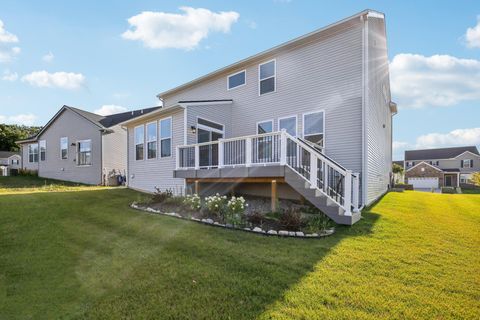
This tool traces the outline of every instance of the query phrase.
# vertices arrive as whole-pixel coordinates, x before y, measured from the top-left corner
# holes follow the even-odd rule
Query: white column
[[[281,130],[280,147],[280,164],[282,165],[286,165],[287,161],[287,139],[286,130],[284,129]]]
[[[246,139],[245,148],[245,163],[246,167],[250,167],[252,162],[252,139],[251,137],[247,137]]]
[[[195,160],[194,158],[195,162],[195,168],[197,171],[200,167],[200,161],[199,156],[200,158],[199,146],[197,145],[195,145]]]
[[[351,210],[352,198],[351,196],[352,192],[352,173],[349,169],[348,171],[347,169],[344,181],[345,185],[344,192],[344,203],[345,215],[350,215],[352,214]]]
[[[318,163],[317,158],[313,152],[310,152],[310,187],[311,189],[315,189],[317,186],[317,179],[318,169],[317,165]]]
[[[223,139],[219,139],[218,146],[218,166],[219,168],[223,168],[224,166],[224,143]]]

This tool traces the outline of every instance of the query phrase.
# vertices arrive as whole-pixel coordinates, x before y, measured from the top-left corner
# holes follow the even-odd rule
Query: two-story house
[[[405,171],[405,178],[408,184],[412,184],[415,189],[427,189],[445,187],[457,187],[471,183],[472,173],[480,171],[480,155],[476,146],[467,146],[465,147],[459,147],[405,151],[404,165]]]
[[[0,151],[0,176],[6,176],[11,174],[12,170],[16,170],[20,169],[21,165],[21,157],[19,153],[19,152],[4,151]]]
[[[367,9],[360,13],[227,66],[157,95],[163,103],[163,108],[123,123],[128,130],[128,187],[152,193],[155,187],[181,192],[186,189],[202,194],[232,192],[260,196],[306,199],[339,223],[351,224],[359,220],[361,207],[371,203],[385,193],[391,180],[392,117],[396,112],[396,104],[391,101],[384,14]]]
[[[68,106],[63,106],[53,117],[35,136],[16,142],[21,146],[22,160],[21,168],[28,170],[37,171],[40,177],[97,185],[102,184],[114,184],[117,176],[126,174],[127,160],[127,134],[125,129],[121,127],[119,123],[148,113],[159,109],[158,107],[139,110],[105,116],[103,116]]]

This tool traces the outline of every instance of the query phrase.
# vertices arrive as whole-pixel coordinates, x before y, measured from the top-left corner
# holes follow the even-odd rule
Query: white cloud
[[[480,16],[478,16],[477,19],[477,23],[476,27],[468,28],[465,35],[464,36],[466,43],[467,47],[472,48],[480,48]]]
[[[187,7],[180,7],[182,14],[146,11],[131,17],[127,20],[131,28],[123,33],[122,38],[130,40],[138,40],[142,41],[144,45],[150,48],[173,48],[191,50],[198,46],[201,41],[208,37],[209,33],[216,32],[229,33],[232,24],[238,20],[239,14],[233,11],[215,13],[207,9]]]
[[[54,54],[51,52],[49,52],[43,56],[42,59],[43,61],[48,63],[52,62],[54,58]]]
[[[454,146],[473,145],[480,145],[480,128],[470,128],[468,129],[457,129],[447,133],[432,133],[424,135],[418,137],[416,141],[416,148],[419,149],[431,148],[444,147]]]
[[[19,115],[8,116],[0,115],[0,123],[11,124],[25,125],[30,126],[34,124],[37,118],[34,114],[17,114]]]
[[[128,110],[125,107],[116,105],[103,105],[102,107],[94,111],[94,113],[104,116],[119,113],[125,112]]]
[[[17,36],[5,30],[3,21],[1,19],[0,21],[0,43],[17,43],[19,40]]]
[[[392,148],[393,158],[394,160],[399,159],[403,159],[404,152],[408,147],[409,149],[409,144],[408,142],[400,141],[393,141],[392,144]]]
[[[395,56],[390,64],[390,69],[392,92],[395,99],[400,107],[406,107],[419,108],[431,106],[434,107],[451,106],[464,101],[469,101],[480,100],[480,60],[470,59],[462,59],[447,55],[435,55],[428,57],[416,54],[399,54]]]
[[[17,80],[18,78],[18,74],[15,72],[10,72],[9,70],[5,70],[1,79],[5,81],[10,81],[12,82]]]
[[[28,83],[33,86],[42,87],[54,87],[66,89],[78,89],[84,85],[86,80],[85,76],[79,73],[63,72],[48,73],[47,71],[36,71],[22,77],[22,81]]]

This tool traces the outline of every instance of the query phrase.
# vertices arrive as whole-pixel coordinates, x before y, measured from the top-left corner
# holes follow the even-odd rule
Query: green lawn
[[[480,315],[480,195],[408,192],[388,194],[353,227],[340,227],[335,235],[324,239],[281,239],[216,228],[174,218],[147,214],[127,208],[130,202],[142,196],[132,190],[82,187],[75,190],[36,193],[34,189],[18,194],[3,190],[0,196],[0,319],[104,318],[203,319],[478,319]]]

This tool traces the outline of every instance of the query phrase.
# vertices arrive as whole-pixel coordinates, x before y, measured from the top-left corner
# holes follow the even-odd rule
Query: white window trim
[[[267,119],[269,120],[258,121],[256,124],[256,134],[260,134],[258,130],[259,127],[257,126],[261,123],[270,122],[272,123],[272,132],[275,132],[274,121],[274,119]]]
[[[153,121],[145,124],[145,133],[144,138],[146,150],[146,155],[145,159],[148,160],[154,160],[158,158],[159,142],[158,144],[159,128],[159,124],[157,121]],[[156,156],[153,158],[148,158],[148,144],[151,142],[155,142],[156,146]],[[156,131],[155,140],[149,140],[148,130],[148,126],[152,124],[155,124]]]
[[[134,127],[134,157],[135,161],[144,161],[146,158],[145,151],[146,153],[145,142],[145,124],[143,124]],[[137,128],[142,128],[143,130],[143,159],[137,159],[136,146],[141,144],[142,143],[137,143]]]
[[[271,59],[271,60],[258,64],[258,95],[261,96],[276,93],[277,85],[276,63],[276,59]],[[271,62],[273,61],[274,63],[274,75],[263,79],[260,79],[260,74],[261,66]],[[261,81],[266,80],[271,78],[273,77],[274,79],[274,91],[273,91],[266,93],[261,94],[260,87]]]
[[[46,140],[39,140],[38,147],[39,158],[39,162],[43,162],[46,161],[47,153],[47,144]],[[44,142],[45,144],[45,160],[41,160],[41,142]]]
[[[471,165],[471,159],[465,159],[461,160],[463,161],[463,168],[472,168]],[[466,165],[468,162],[468,166]]]
[[[35,145],[37,145],[37,156],[39,161],[39,144],[37,143],[31,143],[33,144],[28,144],[28,148],[27,146],[28,152],[28,163],[37,163],[40,161],[34,162],[36,161],[30,161],[30,146]],[[32,154],[34,154],[33,152]]]
[[[172,157],[173,155],[173,151],[172,153],[173,147],[173,118],[171,115],[170,117],[166,117],[158,120],[158,124],[159,146],[159,158],[163,159],[167,159]],[[161,135],[161,121],[165,120],[170,119],[170,135],[171,136],[162,138]],[[170,148],[170,155],[168,156],[162,156],[161,149],[161,144],[162,140],[166,140],[167,139],[171,139]]]
[[[201,129],[211,131],[222,134],[223,138],[225,138],[225,125],[216,121],[211,120],[202,116],[197,116],[196,118],[197,140],[197,144],[198,142],[198,129]],[[199,125],[198,120],[201,119],[211,122],[220,126],[224,129],[220,130],[212,127],[210,127],[206,125],[200,124]]]
[[[245,69],[240,71],[239,71],[235,73],[231,74],[227,76],[227,91],[234,90],[234,89],[242,87],[246,85],[247,83],[247,70]],[[245,80],[244,84],[239,85],[231,88],[229,88],[229,81],[230,77],[237,75],[241,73],[244,72],[245,74]]]
[[[282,130],[281,129],[280,122],[282,120],[293,118],[295,118],[295,137],[299,136],[298,135],[298,117],[295,113],[295,115],[287,116],[278,118],[277,125],[278,131]]]
[[[60,137],[60,160],[68,160],[69,154],[69,141],[68,137]],[[66,151],[66,156],[64,159],[62,156],[62,139],[66,139],[66,145],[67,145],[66,150],[67,152]]]
[[[77,140],[76,143],[76,166],[79,167],[89,167],[93,165],[93,158],[92,143],[91,139],[86,139],[82,140]],[[91,162],[90,164],[86,164],[80,165],[79,162],[79,156],[80,152],[79,147],[81,142],[89,142],[90,144],[90,157]]]
[[[305,116],[312,114],[319,113],[323,113],[323,133],[322,131],[323,137],[323,142],[322,149],[325,149],[326,145],[326,128],[325,124],[326,118],[326,113],[324,109],[320,109],[322,110],[311,111],[313,112],[307,112],[302,114],[302,138],[305,139],[305,127],[306,129],[305,122]],[[310,134],[306,136],[314,135],[315,134]]]

